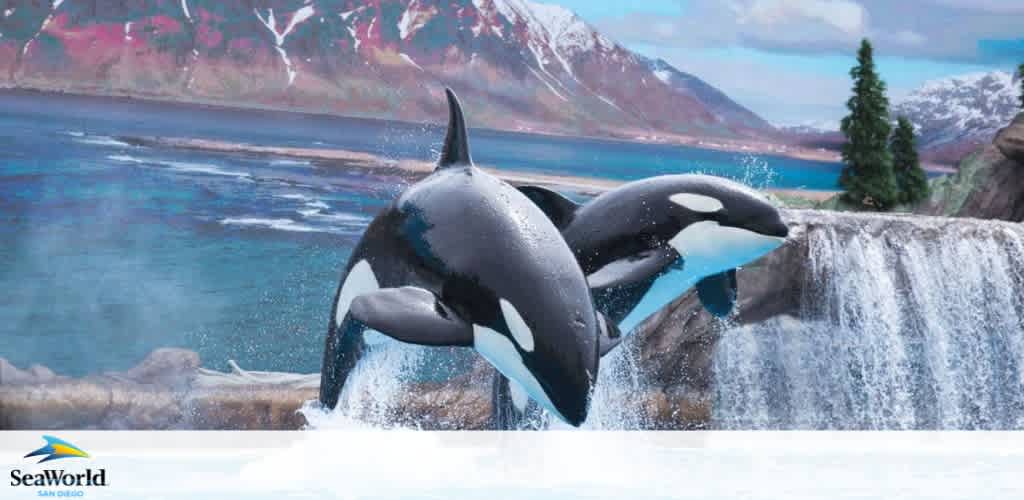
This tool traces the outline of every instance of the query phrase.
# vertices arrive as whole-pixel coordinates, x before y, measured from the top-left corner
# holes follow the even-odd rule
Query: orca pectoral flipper
[[[706,310],[717,317],[727,317],[731,312],[738,297],[736,271],[732,269],[718,274],[707,276],[699,281],[696,285],[698,296]]]
[[[524,194],[536,205],[543,211],[557,228],[563,229],[570,224],[579,205],[561,194],[552,190],[538,186],[529,185],[527,186],[519,186],[517,189]]]
[[[422,288],[407,286],[407,287],[382,289],[356,297],[352,302],[350,313],[352,317],[367,327],[404,342],[421,345],[436,346],[473,346],[473,330],[471,325],[465,321],[431,292]]]
[[[668,267],[679,259],[678,253],[674,250],[669,248],[658,248],[641,252],[609,263],[587,276],[588,283],[591,289],[602,289],[633,284],[649,280],[658,276]]]

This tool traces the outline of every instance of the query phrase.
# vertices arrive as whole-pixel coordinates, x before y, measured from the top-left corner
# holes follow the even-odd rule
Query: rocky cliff
[[[914,213],[1018,221],[1024,221],[1024,114],[1019,114],[1010,124],[998,132],[993,142],[962,160],[958,174],[942,177],[932,181],[932,195],[929,200],[914,209]]]

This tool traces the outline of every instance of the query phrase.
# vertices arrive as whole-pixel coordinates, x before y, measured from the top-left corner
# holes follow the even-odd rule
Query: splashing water
[[[393,429],[417,427],[409,421],[410,415],[403,406],[409,403],[407,392],[417,390],[415,383],[422,382],[423,374],[432,365],[450,364],[449,353],[386,339],[368,345],[368,349],[347,381],[335,410],[326,412],[314,401],[310,401],[300,410],[311,429],[344,429],[348,430]],[[628,340],[603,359],[588,418],[581,428],[595,430],[644,429],[646,421],[639,396],[643,394],[643,377],[638,362],[639,348]],[[530,416],[521,429],[535,429],[569,430],[574,428],[546,412],[538,411]],[[473,381],[489,388],[490,373],[484,380]],[[482,390],[478,387],[466,390]]]
[[[635,337],[630,336],[613,351],[601,359],[598,380],[595,386],[587,419],[579,428],[587,430],[626,430],[647,428],[647,417],[643,410],[642,396],[646,393],[645,379],[639,363],[639,345],[632,341]],[[549,413],[541,412],[529,412],[525,422],[521,424],[520,429],[542,430],[568,430],[575,429]]]
[[[798,317],[780,316],[756,324],[726,327],[713,355],[712,427],[723,429],[1024,429],[1024,228],[1016,224],[942,219],[901,219],[896,223],[877,224],[888,216],[836,216],[836,221],[822,221],[820,213],[807,220],[792,214],[806,233],[807,254]],[[303,409],[313,428],[403,427],[396,418],[418,370],[444,361],[447,353],[387,341],[372,347],[348,382],[338,411],[327,414],[311,408]],[[638,338],[631,336],[615,351],[603,359],[585,429],[634,429],[651,427],[643,399],[649,388],[640,362]],[[524,427],[543,429],[570,429],[566,424],[542,412]]]
[[[417,372],[428,357],[425,348],[387,339],[380,339],[373,342],[368,342],[364,354],[347,380],[335,411],[325,411],[312,401],[300,410],[306,418],[311,428],[326,429],[368,429],[402,427],[399,416],[404,393],[411,390],[411,384],[415,382]]]
[[[767,189],[773,187],[778,175],[776,171],[770,167],[767,159],[763,157],[750,154],[740,157],[740,164],[743,168],[742,176],[733,180],[757,189]]]
[[[713,419],[716,428],[736,429],[1024,429],[1024,233],[1018,225],[976,221],[954,225],[937,219],[920,222],[907,234],[889,229],[873,235],[869,230],[839,231],[831,223],[808,228],[808,262],[799,320],[786,316],[725,331],[717,347],[713,363],[715,382]]]

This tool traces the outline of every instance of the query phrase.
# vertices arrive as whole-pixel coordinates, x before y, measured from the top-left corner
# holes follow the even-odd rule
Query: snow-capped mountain
[[[778,125],[776,126],[780,131],[795,134],[823,134],[838,133],[840,128],[840,122],[833,120],[810,120],[802,122]]]
[[[773,127],[763,119],[734,101],[721,91],[705,82],[694,75],[680,71],[662,59],[648,60],[648,66],[657,78],[677,91],[689,95],[710,107],[721,122],[738,123],[756,129],[769,129]]]
[[[914,125],[919,135],[918,147],[934,156],[948,156],[955,161],[964,152],[975,149],[978,145],[990,143],[998,130],[1008,125],[1020,110],[1019,94],[1020,88],[1019,76],[1003,71],[986,72],[951,77],[928,82],[912,92],[904,99],[893,106],[892,111],[893,116],[905,115]]]
[[[352,115],[425,121],[444,116],[443,86],[453,86],[471,110],[472,125],[507,129],[630,137],[669,134],[690,136],[741,137],[772,133],[772,127],[710,85],[663,62],[649,60],[608,39],[566,8],[524,0],[149,0],[131,3],[87,0],[39,2],[26,0],[11,3],[0,15],[0,69],[9,86],[277,107]]]

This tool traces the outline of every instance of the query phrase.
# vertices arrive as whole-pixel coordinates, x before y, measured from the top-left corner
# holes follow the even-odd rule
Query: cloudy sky
[[[869,37],[875,45],[876,61],[889,87],[890,99],[896,100],[929,79],[995,69],[1010,71],[1024,60],[1024,0],[645,0],[641,1],[547,0],[569,7],[606,34],[630,48],[651,57],[660,57],[720,88],[735,99],[774,123],[837,122],[844,114],[851,83],[848,76],[860,38]]]

